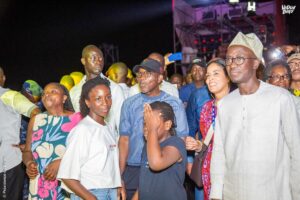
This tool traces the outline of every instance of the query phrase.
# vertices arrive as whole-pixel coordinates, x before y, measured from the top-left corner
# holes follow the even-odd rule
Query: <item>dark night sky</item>
[[[88,44],[92,44],[99,45],[103,43],[118,45],[119,48],[120,60],[124,62],[130,67],[140,62],[145,56],[151,52],[156,51],[163,53],[172,51],[173,41],[171,6],[171,1],[145,1],[137,2],[117,3],[113,1],[108,1],[109,3],[90,2],[86,1],[82,3],[70,2],[63,3],[58,1],[38,1],[34,2],[29,1],[19,2],[12,0],[1,1],[0,10],[0,45],[0,65],[4,68],[7,78],[6,86],[17,90],[26,79],[33,79],[43,85],[51,81],[59,81],[62,75],[68,74],[74,71],[84,71],[80,61],[81,51],[84,46]]]
[[[81,51],[84,46],[88,44],[92,44],[99,45],[103,43],[113,44],[119,46],[120,61],[124,62],[130,67],[138,63],[151,52],[155,51],[163,53],[172,51],[173,47],[173,38],[171,4],[171,0],[121,1],[104,1],[110,3],[102,3],[99,1],[84,1],[77,3],[74,1],[65,2],[53,0],[49,1],[34,1],[0,0],[0,64],[4,69],[7,76],[6,86],[15,89],[19,89],[22,83],[27,79],[34,79],[43,86],[47,83],[53,81],[58,81],[64,75],[74,71],[84,71],[80,61]],[[300,21],[299,17],[300,7],[297,6],[295,13],[287,18],[287,24],[290,30],[291,41],[300,44],[300,36],[299,25],[294,23]],[[295,5],[294,1],[288,2]]]

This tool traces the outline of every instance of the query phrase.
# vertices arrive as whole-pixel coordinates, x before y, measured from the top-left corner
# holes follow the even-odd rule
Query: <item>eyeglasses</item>
[[[298,62],[289,62],[288,64],[292,70],[292,67],[294,69],[298,67],[300,67],[300,63]]]
[[[154,73],[146,71],[144,72],[137,72],[136,75],[137,78],[142,78],[143,77],[147,79],[148,78]]]
[[[227,58],[226,57],[225,62],[226,66],[231,65],[233,63],[235,63],[237,65],[242,65],[245,61],[247,59],[258,59],[256,58],[250,58],[238,57],[232,58],[234,57],[230,58],[231,57]]]
[[[289,74],[284,74],[286,75],[273,75],[269,76],[269,79],[271,79],[275,82],[277,82],[281,80],[281,79],[284,80],[289,80],[290,78]]]

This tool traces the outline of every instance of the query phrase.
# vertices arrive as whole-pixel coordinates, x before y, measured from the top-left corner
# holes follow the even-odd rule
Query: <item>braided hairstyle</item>
[[[171,129],[169,131],[172,136],[176,135],[176,130],[175,132],[176,124],[176,120],[175,115],[173,109],[170,104],[169,104],[165,102],[160,101],[156,101],[152,103],[151,102],[150,106],[152,109],[153,110],[159,111],[161,113],[161,117],[162,117],[164,122],[165,122],[169,120],[173,123],[172,124]]]

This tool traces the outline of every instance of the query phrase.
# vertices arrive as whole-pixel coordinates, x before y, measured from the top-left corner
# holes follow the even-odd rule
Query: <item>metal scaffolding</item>
[[[276,44],[276,26],[275,22],[276,4],[275,0],[256,4],[256,12],[247,12],[247,2],[243,2],[233,5],[227,3],[222,0],[215,1],[211,4],[207,6],[193,7],[184,0],[174,0],[173,5],[173,20],[174,42],[174,52],[182,51],[183,55],[182,63],[176,65],[187,66],[193,58],[197,56],[205,59],[209,59],[217,54],[222,54],[223,47],[230,42],[239,31],[246,33],[253,32],[257,34],[266,47]]]

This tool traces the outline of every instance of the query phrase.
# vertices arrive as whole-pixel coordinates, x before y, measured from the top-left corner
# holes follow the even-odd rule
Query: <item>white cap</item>
[[[252,51],[259,60],[262,60],[263,58],[262,54],[263,50],[263,45],[259,38],[258,38],[256,34],[252,33],[246,34],[246,35],[241,32],[239,32],[232,41],[229,46],[229,47],[234,45],[238,45],[246,47]]]

